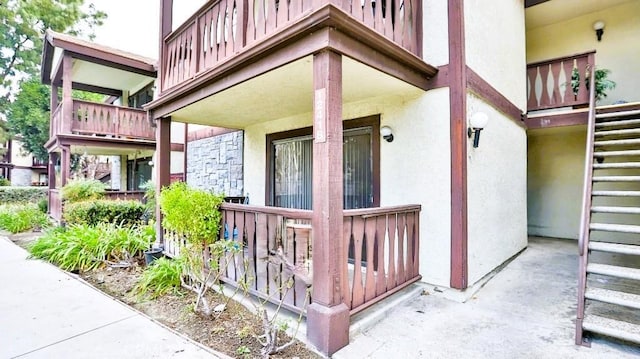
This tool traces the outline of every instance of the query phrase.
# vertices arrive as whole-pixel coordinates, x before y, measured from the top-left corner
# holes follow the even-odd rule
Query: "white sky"
[[[157,59],[159,40],[158,36],[159,28],[159,8],[160,0],[86,0],[86,4],[93,3],[98,9],[107,13],[108,17],[103,25],[95,30],[96,35],[95,42],[104,45],[152,58]],[[201,6],[207,1],[205,0],[173,0],[173,29],[177,28]]]

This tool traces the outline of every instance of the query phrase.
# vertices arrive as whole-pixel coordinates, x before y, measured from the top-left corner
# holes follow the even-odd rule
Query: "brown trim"
[[[525,0],[525,8],[527,8],[533,6],[549,1],[550,0]]]
[[[161,117],[232,86],[324,49],[332,49],[339,53],[348,52],[347,56],[354,57],[365,64],[376,67],[380,70],[418,87],[426,87],[426,81],[437,73],[437,69],[363,24],[356,22],[341,10],[330,4],[318,10],[275,35],[247,49],[220,65],[200,73],[194,78],[164,92],[160,98],[150,103],[146,108],[154,111],[154,118]]]
[[[76,90],[86,91],[89,92],[101,94],[117,98],[121,97],[123,93],[121,90],[92,85],[81,83],[76,82],[72,82],[72,88]]]
[[[156,174],[155,180],[156,184],[156,193],[160,193],[163,188],[170,185],[170,181],[171,155],[170,151],[171,143],[171,117],[158,119],[156,122],[157,127],[156,130],[156,164],[154,167]],[[164,246],[163,230],[162,223],[162,215],[158,201],[156,204],[156,239],[159,244]]]
[[[452,288],[463,289],[467,288],[468,270],[467,244],[468,238],[467,207],[467,140],[466,107],[467,86],[465,56],[464,9],[464,0],[448,0],[449,61],[450,103],[451,176],[451,273],[450,284]]]
[[[178,152],[183,152],[185,147],[185,145],[181,143],[171,143],[171,151]]]
[[[153,78],[156,78],[157,73],[154,67],[150,65],[144,66],[146,68],[139,68],[130,64],[120,62],[112,56],[107,55],[106,57],[95,57],[102,55],[93,53],[87,54],[79,53],[76,51],[69,51],[74,59],[85,61],[104,66],[121,70],[128,72],[137,74]]]
[[[372,167],[373,197],[374,195],[373,207],[380,207],[380,155],[380,114],[360,118],[343,120],[343,129],[348,130],[363,127],[372,127]],[[313,135],[313,127],[301,128],[273,133],[266,135],[266,153],[265,180],[265,202],[269,207],[273,202],[272,184],[273,162],[274,156],[272,142],[284,139]]]
[[[523,114],[521,110],[473,70],[466,65],[466,73],[468,89],[483,99],[488,103],[501,112],[518,125],[525,128],[525,125],[523,121]]]
[[[190,142],[208,138],[216,136],[233,132],[241,131],[237,129],[231,129],[219,127],[209,127],[186,133],[187,135],[186,142]]]
[[[588,108],[583,110],[575,111],[568,113],[549,113],[538,115],[529,115],[525,122],[528,129],[535,129],[565,126],[586,125],[588,120]]]
[[[188,150],[188,133],[189,135],[188,127],[188,123],[184,123],[184,135],[183,142],[184,140],[183,151],[183,180],[186,184],[187,180],[187,170]]]
[[[561,56],[543,60],[531,63],[527,63],[527,67],[534,67],[553,63],[565,60],[569,60],[587,56],[596,53],[596,50],[590,50],[588,51],[574,54],[565,56]]]
[[[51,153],[55,148],[65,146],[79,146],[102,147],[125,148],[147,150],[154,150],[156,145],[155,141],[143,140],[112,138],[79,135],[67,134],[57,134],[54,138],[50,138],[45,144],[44,147]]]
[[[438,66],[438,71],[436,75],[430,79],[427,83],[427,90],[429,90],[446,87],[450,86],[449,79],[449,64]]]

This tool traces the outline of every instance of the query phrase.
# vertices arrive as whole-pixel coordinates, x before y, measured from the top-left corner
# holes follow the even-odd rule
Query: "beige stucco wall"
[[[599,68],[606,68],[611,70],[610,78],[616,82],[617,86],[600,104],[610,104],[618,100],[625,100],[629,102],[640,100],[640,47],[637,43],[640,36],[640,1],[632,1],[600,11],[578,17],[562,22],[528,30],[526,34],[527,46],[527,63],[580,53],[596,49],[596,63]],[[592,26],[596,20],[603,20],[606,24],[602,41],[598,42]]]
[[[393,129],[395,140],[390,144],[381,139],[381,205],[386,206],[417,203],[422,205],[420,238],[421,244],[421,273],[425,282],[445,286],[449,286],[450,266],[450,161],[448,88],[429,91],[425,94],[418,91],[414,94],[403,97],[388,96],[357,103],[345,104],[343,110],[343,118],[355,118],[377,114],[381,114],[381,126],[388,125]],[[263,205],[265,200],[265,164],[266,134],[304,127],[311,125],[311,114],[304,115],[253,125],[245,128],[244,156],[245,160],[245,190],[250,196],[251,204]]]
[[[572,126],[563,128],[530,131],[528,138],[528,159],[529,163],[527,176],[528,182],[528,231],[530,235],[577,239],[579,230],[583,180],[586,136],[586,126]]]
[[[449,63],[448,40],[448,6],[446,1],[434,0],[425,0],[422,2],[423,14],[423,57],[424,61],[434,66],[440,66]]]
[[[473,95],[467,95],[467,109],[469,117],[478,112],[483,112],[489,116],[489,122],[482,132],[478,148],[473,148],[471,138],[467,144],[468,226],[468,284],[472,284],[527,246],[527,136],[525,130],[492,107]]]
[[[15,166],[22,167],[32,167],[32,158],[31,154],[27,152],[23,149],[22,144],[19,140],[12,140],[12,148],[11,161]]]
[[[524,9],[523,0],[492,0],[489,7],[486,0],[465,0],[464,4],[465,42],[466,60],[467,65],[513,103],[523,111],[526,107],[526,77],[525,30]]]
[[[184,171],[184,154],[181,150],[180,152],[176,151],[171,151],[170,157],[171,165],[170,173],[174,174],[179,173],[183,173]]]

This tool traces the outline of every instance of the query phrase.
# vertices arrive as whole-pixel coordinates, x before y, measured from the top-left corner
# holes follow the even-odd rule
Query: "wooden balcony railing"
[[[295,312],[303,312],[311,299],[306,293],[312,282],[312,232],[311,223],[312,211],[227,203],[221,205],[222,217],[220,240],[235,240],[242,251],[230,262],[220,266],[227,269],[221,280],[236,286],[241,280],[249,284],[251,293],[274,302],[283,302],[283,306]],[[345,289],[346,303],[354,314],[420,279],[419,271],[419,205],[349,210],[344,211],[344,240],[349,260],[342,265],[349,279]],[[171,256],[178,255],[184,239],[170,233],[165,233],[165,253]],[[293,286],[288,290],[283,290],[280,284],[291,276],[291,272],[283,272],[283,260],[293,268]]]
[[[144,196],[145,192],[141,190],[136,190],[132,191],[107,191],[103,194],[105,199],[114,200],[133,200],[142,201]]]
[[[529,111],[558,108],[563,107],[586,106],[589,102],[588,77],[593,68],[595,57],[595,52],[581,54],[544,61],[527,65],[527,107]]]
[[[32,160],[32,167],[45,167],[48,165],[48,161],[46,160],[41,160],[37,158],[33,157]]]
[[[60,134],[71,134],[109,136],[115,138],[141,139],[148,140],[155,140],[155,129],[152,127],[145,110],[116,106],[108,104],[91,102],[79,100],[73,100],[72,111],[70,116],[63,116],[62,104],[51,114],[51,137]]]
[[[330,4],[332,0],[293,0],[289,1],[269,0],[214,0],[209,2],[178,28],[164,39],[164,46],[161,70],[163,91],[172,88],[229,59],[260,41],[276,34],[302,18]],[[387,2],[372,0],[347,0],[333,3],[355,20],[365,25],[413,54],[421,56],[421,33],[422,29],[421,0],[396,0]]]
[[[49,213],[51,217],[57,221],[61,221],[62,217],[62,197],[60,191],[57,189],[49,189]]]

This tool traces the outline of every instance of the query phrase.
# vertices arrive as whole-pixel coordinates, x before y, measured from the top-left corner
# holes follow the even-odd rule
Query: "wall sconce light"
[[[600,42],[603,34],[604,32],[605,23],[603,21],[599,20],[600,21],[596,21],[593,25],[593,29],[595,30],[597,38],[597,41]]]
[[[393,132],[392,134],[392,129],[388,126],[384,126],[380,128],[380,135],[388,142],[392,142],[394,139]]]
[[[471,116],[469,123],[470,127],[468,129],[468,136],[470,139],[472,135],[474,135],[473,144],[473,148],[477,148],[479,146],[479,142],[481,130],[485,127],[488,121],[488,117],[485,113],[481,112],[477,112]]]
[[[152,167],[154,166],[154,162],[153,161],[149,161],[148,164],[151,168]]]

